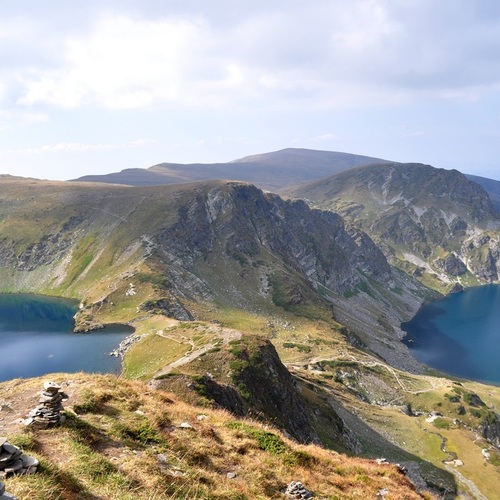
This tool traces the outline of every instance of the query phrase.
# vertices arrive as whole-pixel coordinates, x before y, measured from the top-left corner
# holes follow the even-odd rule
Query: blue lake
[[[122,339],[134,331],[129,327],[121,325],[88,334],[72,334],[74,314],[77,310],[77,303],[74,301],[50,297],[22,294],[0,294],[0,382],[16,378],[28,378],[56,372],[65,372],[120,373],[121,359],[109,356],[109,352],[116,348]]]
[[[404,342],[417,360],[435,369],[457,376],[500,385],[500,285],[488,285],[469,289],[463,292],[450,295],[440,300],[424,305],[412,320],[402,325],[402,329],[407,332]]]

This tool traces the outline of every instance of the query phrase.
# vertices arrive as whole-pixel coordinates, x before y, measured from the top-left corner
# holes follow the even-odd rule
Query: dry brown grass
[[[22,499],[130,499],[199,498],[236,499],[283,498],[282,491],[290,481],[299,480],[319,498],[341,499],[360,498],[375,498],[380,489],[387,488],[391,499],[412,499],[423,498],[396,467],[330,452],[314,445],[302,446],[284,437],[276,430],[248,420],[239,420],[227,412],[197,407],[184,403],[171,394],[154,390],[141,383],[114,377],[78,374],[70,376],[58,375],[52,378],[61,383],[68,383],[66,390],[71,396],[66,405],[69,420],[60,428],[36,432],[10,426],[8,438],[21,445],[26,452],[38,457],[42,464],[38,473],[32,476],[13,477],[7,480],[7,489]],[[32,405],[34,392],[42,386],[42,378],[23,381],[13,381],[0,385],[4,399],[8,402],[17,402],[16,411],[24,411]],[[226,476],[230,471],[237,475],[232,480]],[[185,421],[192,428],[181,428]]]

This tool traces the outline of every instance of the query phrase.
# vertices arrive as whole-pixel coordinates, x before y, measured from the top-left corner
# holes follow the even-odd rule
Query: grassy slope
[[[395,466],[379,465],[372,461],[346,457],[313,445],[300,446],[281,435],[278,431],[251,421],[238,420],[226,412],[191,406],[162,391],[150,391],[143,384],[113,377],[77,374],[72,376],[55,375],[51,379],[63,384],[71,399],[66,403],[67,421],[61,428],[34,432],[24,429],[10,436],[10,440],[41,461],[40,472],[34,475],[8,478],[6,484],[7,490],[23,498],[121,499],[190,499],[201,498],[234,499],[281,498],[281,492],[291,481],[300,479],[317,496],[335,499],[374,498],[379,490],[386,488],[394,499],[422,498]],[[2,393],[7,396],[5,402],[27,398],[43,384],[41,379],[1,383]],[[181,423],[187,423],[192,427],[182,428]],[[235,473],[235,478],[228,478],[227,473]]]
[[[445,377],[425,375],[411,375],[394,369],[379,360],[348,345],[334,321],[308,319],[277,308],[267,316],[251,314],[235,310],[219,310],[223,325],[200,321],[193,324],[174,322],[163,331],[173,342],[156,334],[133,347],[125,361],[126,374],[146,380],[164,365],[207,344],[224,348],[224,328],[235,327],[244,335],[260,334],[272,339],[281,357],[303,385],[303,393],[316,402],[324,400],[330,394],[354,415],[362,418],[363,425],[345,413],[341,415],[357,436],[361,436],[365,456],[374,458],[384,456],[394,462],[418,462],[427,479],[434,477],[437,485],[449,484],[448,472],[457,472],[473,482],[488,497],[494,494],[495,483],[500,479],[498,455],[486,442],[469,429],[476,429],[485,414],[476,417],[470,411],[476,409],[467,403],[462,394],[458,403],[450,402],[448,395],[456,395],[457,389],[478,394],[490,409],[500,405],[500,390],[494,387],[463,381],[461,386]],[[208,372],[217,378],[224,372],[221,362],[206,355],[194,363],[179,366],[173,371],[174,378],[181,375],[191,377]],[[425,421],[431,411],[439,411],[444,415],[445,429]],[[460,469],[443,463],[453,451],[465,463]],[[420,417],[410,417],[402,413],[401,407],[409,403],[414,410],[424,412]],[[490,449],[492,457],[489,461],[483,460],[481,448]],[[459,487],[466,492],[470,490],[456,474]],[[442,437],[448,438],[446,452],[441,451]],[[465,406],[465,416],[457,413],[459,405]],[[457,417],[462,424],[452,423]],[[321,365],[323,371],[314,370]],[[149,355],[154,350],[156,357]],[[185,386],[184,381],[178,390]]]

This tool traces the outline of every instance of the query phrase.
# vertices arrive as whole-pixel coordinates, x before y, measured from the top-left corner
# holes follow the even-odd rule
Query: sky
[[[92,0],[77,2],[65,0],[0,0],[0,173],[50,179],[70,179],[89,174],[101,174],[134,167],[145,168],[163,162],[188,163],[224,162],[250,155],[294,147],[361,154],[402,162],[419,162],[500,180],[500,2],[496,0]]]

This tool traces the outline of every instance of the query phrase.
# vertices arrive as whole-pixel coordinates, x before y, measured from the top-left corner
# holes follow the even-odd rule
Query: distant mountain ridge
[[[322,179],[349,169],[375,164],[396,162],[368,156],[347,153],[316,150],[301,148],[287,148],[278,151],[247,156],[224,163],[202,163],[186,164],[165,162],[146,168],[131,168],[105,175],[87,175],[73,180],[83,182],[94,182],[135,186],[147,186],[182,183],[221,179],[249,182],[262,189],[279,192],[294,186]],[[496,209],[500,214],[500,181],[472,175],[465,174],[467,178],[482,186],[488,193]]]
[[[111,183],[135,186],[144,186],[223,179],[249,182],[262,189],[273,190],[325,177],[344,170],[372,163],[378,163],[387,161],[378,158],[339,152],[320,151],[307,149],[289,148],[280,151],[244,157],[227,163],[195,164],[163,163],[155,165],[147,169],[136,168],[126,169],[120,172],[103,175],[87,175],[75,181]]]

